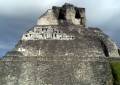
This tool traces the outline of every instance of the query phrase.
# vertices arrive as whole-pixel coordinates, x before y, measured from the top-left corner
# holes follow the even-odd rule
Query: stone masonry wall
[[[58,30],[59,26],[54,26],[56,25],[52,26],[48,25],[50,26],[36,26],[32,28],[32,29],[28,31],[24,34],[23,35],[21,40],[73,40],[74,38],[74,36],[72,35],[68,35],[61,30],[59,28]]]
[[[57,7],[55,5],[52,9],[46,10],[48,11],[41,16],[39,18],[37,22],[37,25],[58,25],[66,23],[65,22],[70,24],[79,25],[85,27],[86,23],[85,8],[79,8],[69,4],[66,4],[61,7]]]
[[[53,56],[49,56],[45,57],[39,56],[29,57],[11,56],[7,56],[7,58],[0,61],[0,85],[112,85],[112,77],[110,67],[106,58],[101,57],[93,58],[83,58],[76,56],[59,56],[61,57]]]

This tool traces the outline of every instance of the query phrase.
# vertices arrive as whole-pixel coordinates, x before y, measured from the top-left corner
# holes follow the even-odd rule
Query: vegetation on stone
[[[111,62],[112,73],[113,75],[114,81],[114,85],[120,85],[120,61],[115,61]]]

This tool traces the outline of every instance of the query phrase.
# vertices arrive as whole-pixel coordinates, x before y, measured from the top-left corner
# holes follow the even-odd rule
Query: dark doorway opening
[[[79,9],[78,8],[74,9],[76,10],[75,18],[80,19],[81,18]]]
[[[108,49],[104,42],[101,40],[101,45],[104,53],[106,57],[109,57],[109,54]]]
[[[118,52],[120,56],[120,49],[118,49]]]
[[[66,16],[65,18],[66,14],[66,10],[64,9],[60,9],[59,15],[58,19],[65,20],[66,20]]]

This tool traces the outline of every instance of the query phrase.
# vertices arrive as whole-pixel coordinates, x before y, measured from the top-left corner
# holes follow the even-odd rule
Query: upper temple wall
[[[37,25],[54,25],[67,24],[65,23],[70,24],[79,25],[85,27],[86,22],[84,21],[86,21],[85,12],[85,8],[80,8],[72,6],[74,5],[69,4],[65,4],[61,7],[57,7],[55,6],[54,5],[52,9],[50,9],[38,19]]]

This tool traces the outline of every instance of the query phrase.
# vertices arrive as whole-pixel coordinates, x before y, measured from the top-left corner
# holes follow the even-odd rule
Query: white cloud
[[[81,7],[81,6],[86,8],[87,12],[87,16],[88,22],[89,24],[93,24],[94,25],[93,23],[98,24],[104,23],[105,22],[110,18],[116,14],[118,14],[120,9],[120,1],[116,0],[0,0],[0,12],[1,10],[0,14],[9,15],[23,15],[28,14],[32,12],[36,12],[36,13],[40,12],[39,13],[51,8],[54,4],[55,5],[59,6],[65,3],[66,2],[68,2],[76,5]]]
[[[0,12],[1,10],[0,14],[10,15],[19,14],[25,13],[28,12],[34,12],[42,10],[42,11],[52,7],[52,5],[58,5],[62,2],[68,1],[66,0],[0,0]]]

